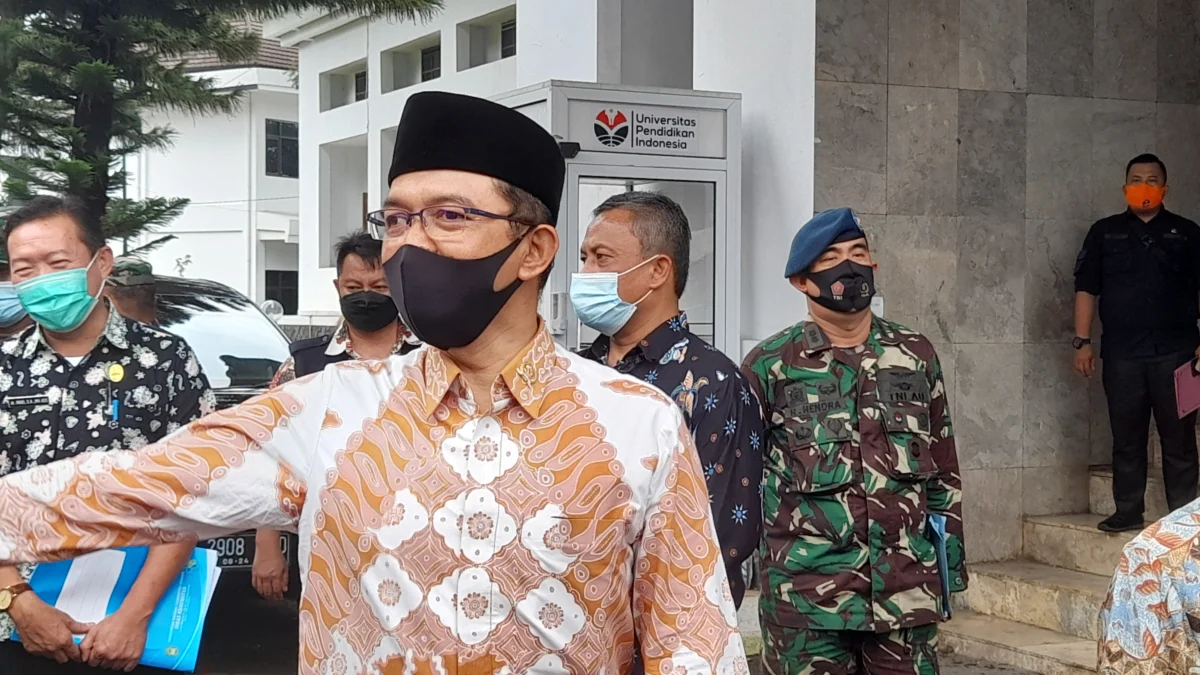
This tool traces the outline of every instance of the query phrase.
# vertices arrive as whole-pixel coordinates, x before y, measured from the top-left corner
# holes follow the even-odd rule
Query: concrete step
[[[1075,514],[1055,516],[1026,516],[1023,526],[1023,557],[1029,560],[1051,566],[1111,578],[1119,561],[1122,549],[1126,543],[1133,539],[1138,533],[1108,534],[1095,529],[1101,517],[1094,514]]]
[[[755,590],[747,590],[738,612],[738,623],[747,656],[755,657],[761,653],[762,641],[758,609],[760,592]]]
[[[1106,595],[1110,581],[1108,577],[1054,567],[1034,562],[1020,561],[969,565],[970,583],[967,592],[956,597],[957,604],[978,614],[1014,621],[1084,639],[1094,640],[1098,638],[1098,613]]]
[[[1112,495],[1112,470],[1110,466],[1097,466],[1091,468],[1091,475],[1089,483],[1090,505],[1092,513],[1108,516],[1116,511]],[[1160,467],[1149,467],[1145,499],[1146,510],[1144,514],[1145,521],[1149,524],[1162,518],[1170,512],[1165,495],[1165,488]]]
[[[953,620],[942,626],[939,640],[942,650],[972,659],[1026,670],[1044,675],[1090,675],[1097,671],[1097,647],[1094,641],[1047,630],[1000,618],[981,615],[970,611],[955,613]]]

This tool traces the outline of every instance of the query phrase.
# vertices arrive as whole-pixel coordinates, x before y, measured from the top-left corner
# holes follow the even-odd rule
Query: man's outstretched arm
[[[89,453],[0,478],[0,564],[57,560],[100,549],[194,540],[258,527],[293,528],[306,496],[305,481],[329,397],[324,374],[302,379],[192,424],[160,442],[136,452]]]

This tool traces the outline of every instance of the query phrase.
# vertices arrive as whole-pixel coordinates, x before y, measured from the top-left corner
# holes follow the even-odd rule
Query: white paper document
[[[126,555],[124,551],[116,550],[107,550],[93,553],[76,559],[69,569],[57,601],[54,606],[81,624],[98,623],[108,615],[108,607],[125,562]]]

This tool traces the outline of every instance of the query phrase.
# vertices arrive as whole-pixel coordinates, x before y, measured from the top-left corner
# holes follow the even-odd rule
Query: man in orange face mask
[[[1099,530],[1114,532],[1142,529],[1147,473],[1147,446],[1150,418],[1152,413],[1162,441],[1162,465],[1168,505],[1173,512],[1197,497],[1198,464],[1194,413],[1180,420],[1177,413],[1173,372],[1200,354],[1200,292],[1200,226],[1162,207],[1168,191],[1166,167],[1158,157],[1148,154],[1136,157],[1127,166],[1124,190],[1128,211],[1097,221],[1088,234],[1075,268],[1075,370],[1088,378],[1096,371],[1096,358],[1090,337],[1098,297],[1103,328],[1103,383],[1108,403],[1113,440],[1113,491],[1116,513],[1099,524]]]

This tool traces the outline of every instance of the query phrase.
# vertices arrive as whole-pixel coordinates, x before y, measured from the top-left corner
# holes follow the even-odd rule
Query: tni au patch
[[[931,392],[928,380],[923,372],[899,368],[892,368],[879,371],[877,376],[879,401],[886,404],[893,404],[914,403],[928,405],[931,400]]]

